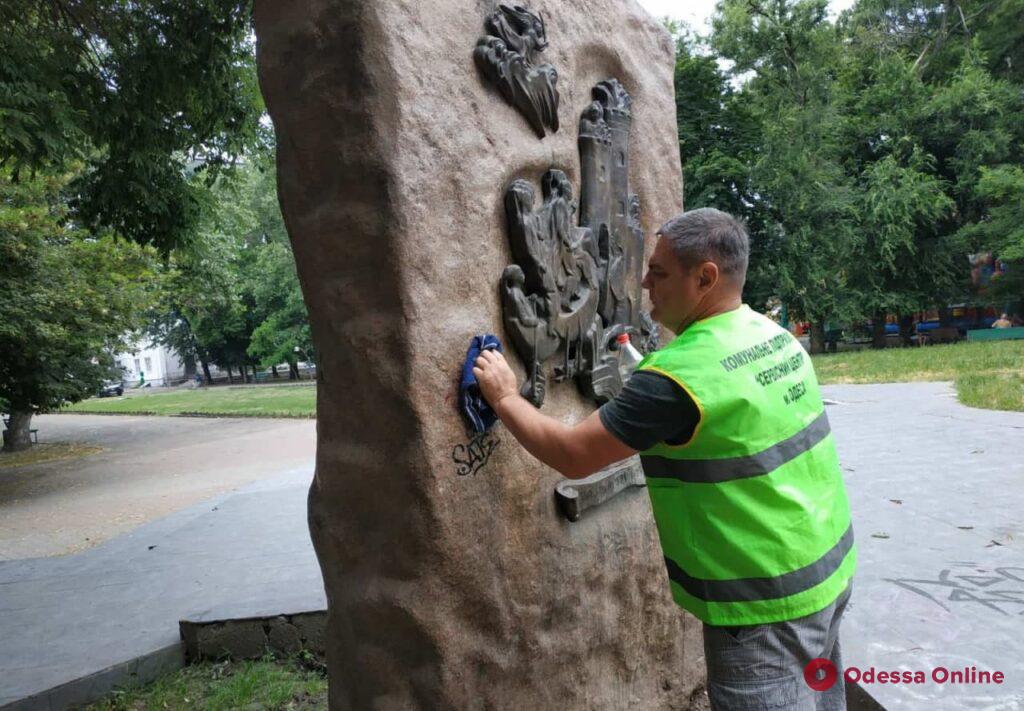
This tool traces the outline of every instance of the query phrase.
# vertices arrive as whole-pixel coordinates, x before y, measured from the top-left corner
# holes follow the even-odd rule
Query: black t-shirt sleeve
[[[599,413],[602,423],[611,434],[631,448],[642,451],[662,441],[672,444],[683,444],[691,438],[700,419],[700,411],[693,399],[678,383],[659,373],[641,370],[634,373],[618,396],[601,407]]]

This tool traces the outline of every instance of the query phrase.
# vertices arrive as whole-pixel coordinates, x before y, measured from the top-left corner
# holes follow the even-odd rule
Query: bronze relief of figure
[[[548,131],[554,133],[559,129],[558,110],[557,72],[551,64],[537,64],[537,55],[548,47],[544,19],[523,6],[500,4],[485,23],[488,34],[480,39],[474,52],[476,64],[489,82],[496,86],[508,103],[518,109],[526,118],[539,138],[544,138]]]
[[[527,180],[515,180],[506,191],[505,201],[509,238],[515,263],[506,268],[500,280],[506,331],[527,367],[527,378],[521,393],[539,407],[543,401],[548,379],[543,363],[561,350],[562,362],[552,370],[555,381],[576,378],[585,395],[601,402],[614,396],[622,388],[615,341],[620,333],[635,335],[638,347],[645,352],[657,346],[657,334],[649,315],[640,310],[644,244],[637,196],[629,193],[628,160],[631,98],[618,81],[611,78],[593,87],[593,100],[582,112],[578,142],[581,162],[581,190],[578,221],[572,188],[564,171],[549,169],[542,177],[543,204],[535,209],[535,188]]]

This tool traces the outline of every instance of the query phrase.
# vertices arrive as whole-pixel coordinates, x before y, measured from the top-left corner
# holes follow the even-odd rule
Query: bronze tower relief
[[[500,286],[506,332],[526,366],[527,374],[521,394],[540,408],[549,382],[544,363],[560,352],[562,358],[552,373],[555,382],[575,378],[584,394],[601,403],[615,396],[622,388],[615,339],[624,332],[634,338],[643,353],[657,346],[657,331],[648,313],[641,309],[641,282],[644,256],[644,238],[639,219],[639,197],[628,190],[631,97],[616,79],[608,79],[593,87],[592,101],[581,114],[578,143],[581,163],[581,186],[578,210],[568,178],[561,170],[549,169],[543,176],[541,205],[530,182],[518,178],[506,189],[505,202],[508,231],[514,263],[504,269]]]

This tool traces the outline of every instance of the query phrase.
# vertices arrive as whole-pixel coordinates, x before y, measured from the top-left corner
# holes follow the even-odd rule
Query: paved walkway
[[[33,419],[33,427],[38,427],[41,442],[83,442],[104,447],[103,452],[85,457],[0,469],[0,561],[77,552],[124,533],[140,525],[232,489],[293,469],[312,470],[315,451],[315,421],[292,419],[149,417],[78,415],[45,415]]]
[[[303,467],[192,506],[76,555],[0,562],[0,707],[4,704],[174,644],[179,639],[178,620],[185,617],[225,618],[326,609],[323,585],[306,526],[306,495],[312,471]]]
[[[859,552],[859,564],[850,611],[843,628],[844,664],[862,669],[923,671],[928,679],[925,684],[862,684],[875,698],[892,711],[927,708],[931,711],[970,709],[1024,710],[1024,414],[973,409],[959,405],[951,385],[936,383],[825,387],[825,395],[839,402],[828,407],[850,493]],[[980,670],[1004,672],[1004,684],[938,684],[930,677],[937,666],[959,671],[973,666]]]
[[[845,665],[862,669],[923,671],[929,679],[923,685],[863,684],[888,709],[1024,709],[1024,414],[971,409],[960,406],[946,383],[825,387],[825,394],[837,402],[828,408],[847,478],[861,558],[851,607],[844,629]],[[312,466],[296,469],[186,508],[77,555],[0,562],[0,704],[174,643],[179,617],[246,616],[324,608],[323,587],[305,524],[305,497]],[[930,678],[935,667],[958,670],[971,667],[1005,674],[1003,685],[940,685]],[[223,421],[197,421],[207,428],[224,427]]]

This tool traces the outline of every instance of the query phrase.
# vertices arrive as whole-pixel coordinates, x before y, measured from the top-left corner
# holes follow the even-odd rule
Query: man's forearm
[[[585,475],[585,472],[576,471],[573,457],[569,447],[571,427],[539,412],[533,405],[520,395],[515,394],[506,396],[497,403],[496,412],[504,425],[528,452],[542,462],[570,478],[578,478]]]

